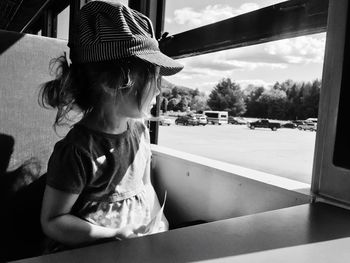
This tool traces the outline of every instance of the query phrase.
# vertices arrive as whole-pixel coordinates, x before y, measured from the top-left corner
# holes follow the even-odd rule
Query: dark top
[[[75,194],[80,194],[70,213],[93,224],[107,227],[118,228],[131,224],[138,226],[145,225],[151,221],[151,196],[147,195],[143,179],[145,175],[149,176],[150,148],[148,128],[140,121],[129,121],[127,131],[117,135],[100,132],[90,129],[77,123],[62,140],[56,143],[48,164],[47,179],[47,185],[64,192]],[[48,249],[52,251],[57,249]]]

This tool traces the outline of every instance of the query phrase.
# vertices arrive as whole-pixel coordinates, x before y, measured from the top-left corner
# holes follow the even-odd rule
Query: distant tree
[[[190,90],[189,94],[193,97],[199,96],[200,95],[200,91],[198,89],[197,87],[196,89],[192,90],[194,89]]]
[[[171,91],[172,94],[170,95],[174,98],[175,97],[178,97],[179,93],[179,88],[175,86]]]
[[[298,83],[289,79],[282,82],[276,82],[270,90],[260,86],[250,85],[242,91],[240,86],[229,78],[224,78],[215,86],[208,97],[197,89],[193,89],[186,87],[174,85],[162,78],[162,92],[161,109],[164,113],[168,110],[175,110],[186,111],[188,107],[198,112],[210,109],[215,110],[224,110],[228,111],[230,115],[238,116],[243,115],[248,117],[286,119],[305,119],[311,117],[317,117],[321,83],[319,79],[312,82],[302,82]]]
[[[193,97],[189,105],[191,109],[191,110],[195,110],[197,112],[202,112],[207,109],[207,98],[204,96],[196,95],[198,96]]]
[[[262,93],[258,101],[262,103],[267,110],[267,118],[276,119],[285,119],[285,106],[286,98],[287,98],[286,94],[283,90],[277,89],[272,88],[272,89],[265,91],[264,91],[263,95]]]
[[[227,110],[231,116],[232,115],[239,116],[245,113],[246,109],[244,99],[244,95],[238,83],[232,82],[230,78],[224,78],[216,85],[210,94],[207,102],[209,107],[213,110]]]
[[[277,90],[281,90],[281,88],[282,88],[280,83],[278,81],[273,85],[272,89]]]
[[[173,110],[178,111],[176,110],[184,111],[188,109],[188,107],[195,110],[198,109],[208,109],[207,102],[206,104],[207,98],[206,93],[200,92],[198,88],[194,89],[188,88],[189,87],[180,86],[173,84],[165,79],[162,79],[161,84],[161,95],[163,98],[161,101],[161,109],[164,113],[168,110]]]
[[[248,117],[252,117],[263,118],[267,115],[267,110],[265,106],[258,100],[265,90],[265,88],[261,86],[259,87],[260,86],[249,85],[245,90],[244,92],[245,96],[245,101],[247,110],[246,111],[244,115]]]
[[[316,118],[318,114],[319,96],[320,98],[321,81],[319,80],[315,80],[311,83],[307,83],[304,87],[303,93],[302,108],[304,114],[303,118]]]
[[[294,81],[290,79],[289,79],[285,81],[280,84],[280,89],[286,92],[294,85],[295,85]]]
[[[161,104],[161,108],[160,108],[163,112],[167,112],[168,108],[168,100],[165,96],[162,100]]]
[[[300,85],[297,85],[295,82],[291,87],[286,90],[287,99],[286,104],[286,119],[293,120],[299,119],[298,118],[298,113],[297,115],[298,109],[299,106],[300,108],[301,102],[299,94]]]
[[[161,96],[168,99],[170,96],[171,98],[172,91],[169,89],[165,89],[161,91]]]
[[[176,108],[176,110],[182,111],[182,112],[187,110],[188,106],[188,101],[186,97],[182,97],[179,103],[177,103]]]
[[[175,98],[173,98],[168,101],[167,109],[170,110],[176,111],[178,100]]]

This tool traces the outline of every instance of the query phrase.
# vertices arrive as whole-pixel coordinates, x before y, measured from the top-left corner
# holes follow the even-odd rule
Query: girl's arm
[[[120,230],[94,225],[73,215],[70,214],[71,209],[79,195],[64,192],[53,188],[49,186],[46,186],[41,213],[41,222],[44,233],[51,238],[63,244],[70,246],[82,245],[106,238],[112,238],[114,237],[122,239],[128,237],[132,237],[134,233],[132,229],[127,228]]]

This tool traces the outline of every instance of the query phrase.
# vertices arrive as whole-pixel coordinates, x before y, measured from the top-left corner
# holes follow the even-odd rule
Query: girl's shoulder
[[[65,137],[56,143],[57,146],[64,147],[68,146],[75,149],[80,152],[91,153],[89,152],[94,151],[95,148],[99,148],[99,145],[103,145],[107,143],[119,141],[120,142],[128,138],[132,133],[132,138],[138,138],[145,137],[147,142],[149,139],[149,132],[148,128],[143,119],[130,119],[128,122],[128,129],[125,133],[115,135],[102,133],[103,132],[94,131],[80,124],[74,125],[66,135]]]
[[[78,125],[74,125],[69,131],[66,135],[66,136],[56,143],[56,147],[61,147],[67,148],[67,147],[75,149],[79,151],[85,152],[87,150],[85,149],[87,145],[90,145],[91,139],[91,135],[84,129]]]

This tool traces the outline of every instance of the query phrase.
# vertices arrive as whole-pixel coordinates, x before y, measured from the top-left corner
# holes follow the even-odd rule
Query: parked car
[[[176,126],[177,125],[182,124],[188,126],[186,125],[191,125],[196,126],[194,125],[199,125],[199,121],[198,120],[195,116],[182,116],[178,117],[175,121]]]
[[[304,121],[302,120],[293,120],[292,123],[296,124],[297,128],[299,125],[303,125],[304,123]]]
[[[281,127],[285,128],[289,128],[293,129],[297,128],[297,124],[296,124],[292,122],[287,122],[281,125]]]
[[[317,124],[318,120],[317,118],[309,118],[304,121],[306,122],[312,122]]]
[[[306,122],[303,124],[298,126],[299,131],[300,130],[302,130],[307,131],[305,130],[316,131],[317,129],[317,124],[312,122]]]
[[[170,126],[172,123],[172,121],[169,117],[165,116],[160,116],[159,125],[166,126]]]
[[[262,119],[254,122],[248,122],[247,125],[250,129],[261,128],[268,128],[272,130],[272,131],[276,131],[278,128],[282,128],[281,127],[280,123],[276,122],[270,122],[270,121],[266,119]]]
[[[202,125],[204,126],[208,124],[208,121],[206,115],[200,114],[196,114],[195,117],[196,117],[198,121],[198,125]]]
[[[242,117],[237,117],[229,116],[228,119],[228,123],[230,124],[245,125],[249,122],[248,121]]]

